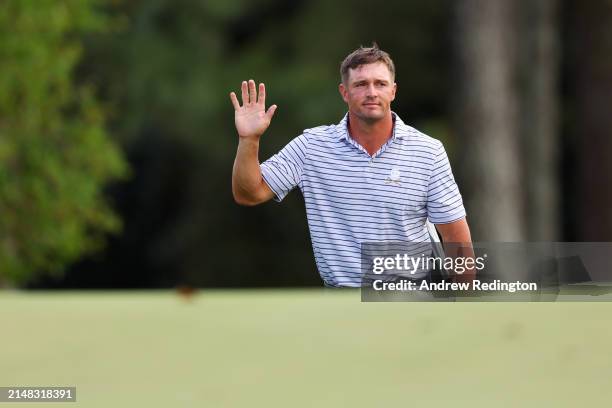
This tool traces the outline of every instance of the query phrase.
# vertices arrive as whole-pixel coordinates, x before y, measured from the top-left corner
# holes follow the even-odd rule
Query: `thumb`
[[[277,108],[277,105],[273,105],[271,106],[270,106],[266,113],[266,116],[271,120]]]

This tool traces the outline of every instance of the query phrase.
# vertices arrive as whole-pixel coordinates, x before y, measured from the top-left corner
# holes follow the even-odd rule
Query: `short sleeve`
[[[447,155],[441,142],[435,154],[428,186],[427,201],[427,211],[428,219],[434,224],[441,224],[453,222],[465,217],[466,213],[463,204],[462,198],[454,178]]]
[[[274,199],[279,202],[292,190],[301,183],[307,148],[307,139],[304,134],[297,137],[290,142],[279,152],[260,165],[263,178],[266,183],[275,194]]]

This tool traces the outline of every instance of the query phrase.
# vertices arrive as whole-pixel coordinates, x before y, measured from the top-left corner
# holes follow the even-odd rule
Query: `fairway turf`
[[[548,407],[607,406],[612,402],[611,303],[361,303],[358,291],[282,290],[200,290],[188,301],[171,291],[80,292],[0,292],[2,347],[0,354],[0,386],[77,386],[77,403],[53,403],[52,407],[382,407],[398,406],[487,407]],[[0,406],[41,407],[49,404],[0,404]]]

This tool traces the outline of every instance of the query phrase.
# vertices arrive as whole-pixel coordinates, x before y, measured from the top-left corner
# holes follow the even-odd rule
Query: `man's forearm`
[[[259,139],[243,139],[241,138],[238,145],[237,152],[233,168],[232,179],[232,190],[234,198],[239,204],[246,205],[254,205],[266,200],[262,193],[262,185],[264,182],[262,176],[258,157],[259,143]]]
[[[472,244],[470,230],[466,218],[449,224],[440,224],[436,225],[437,229],[441,232],[445,252],[447,257],[454,258],[475,259],[475,256]],[[461,274],[455,274],[453,279],[457,282],[469,282],[473,281],[476,275],[476,271],[474,267],[464,269],[466,270]]]

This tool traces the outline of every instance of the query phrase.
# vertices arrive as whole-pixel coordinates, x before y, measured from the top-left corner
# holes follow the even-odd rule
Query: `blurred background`
[[[230,180],[237,139],[228,92],[238,90],[241,81],[252,78],[267,85],[269,102],[280,106],[270,128],[262,139],[260,159],[265,160],[308,127],[337,123],[347,110],[337,91],[340,61],[355,48],[376,42],[396,61],[398,92],[393,108],[405,122],[444,142],[464,199],[474,241],[612,241],[612,124],[608,108],[612,91],[612,1],[522,0],[392,1],[254,0],[4,0],[0,5],[0,287],[35,288],[132,288],[322,286],[313,259],[301,194],[295,191],[280,205],[274,202],[247,209],[233,203]]]
[[[249,77],[267,84],[268,101],[280,107],[262,140],[260,159],[265,160],[308,127],[337,123],[347,110],[337,91],[340,61],[355,48],[377,42],[396,61],[398,92],[393,109],[407,123],[444,142],[461,190],[475,241],[612,241],[612,124],[608,108],[612,92],[612,0],[431,0],[427,1],[231,0],[4,0],[0,2],[0,289],[0,306],[2,325],[0,386],[77,386],[77,403],[84,407],[251,406],[405,406],[407,401],[424,406],[513,406],[609,405],[611,377],[609,303],[362,303],[358,292],[290,288],[322,285],[313,260],[302,197],[296,190],[283,201],[246,209],[232,202],[231,173],[237,142],[229,93]],[[281,287],[285,289],[230,290],[239,287]]]

